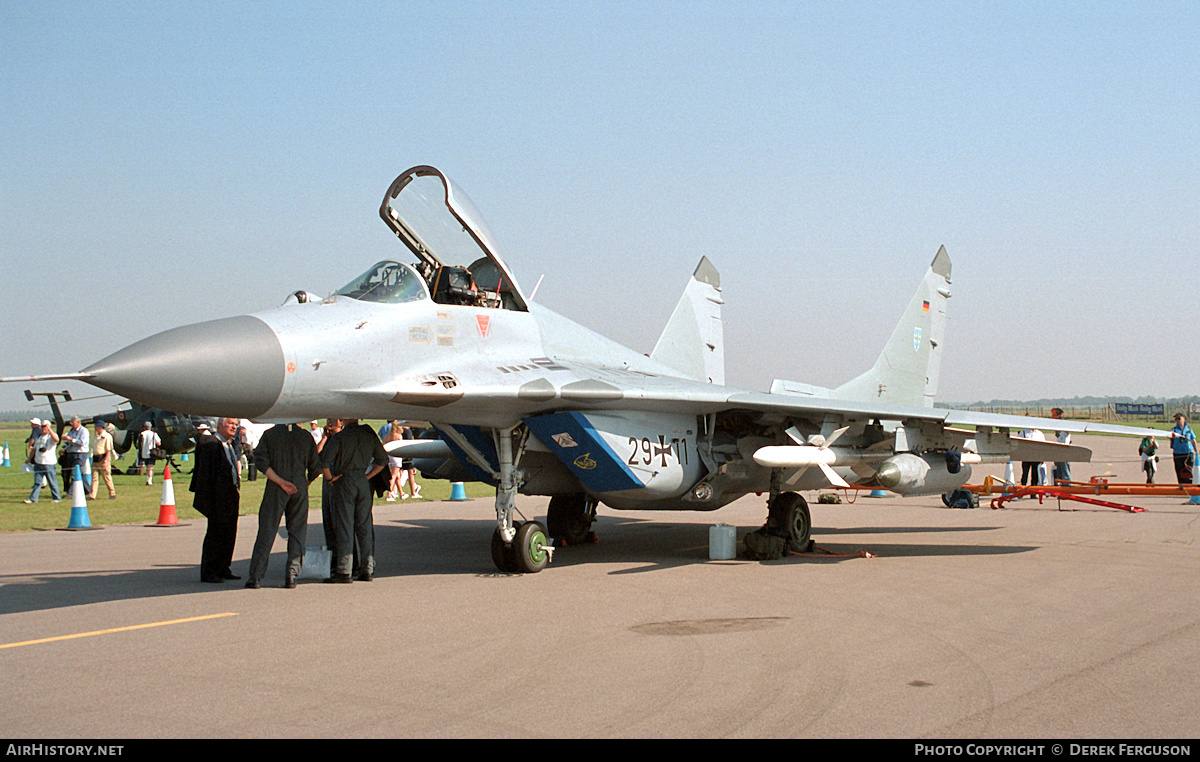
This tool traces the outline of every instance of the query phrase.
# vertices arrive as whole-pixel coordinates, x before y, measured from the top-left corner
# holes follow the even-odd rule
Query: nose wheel
[[[507,573],[519,573],[514,545],[503,541],[499,527],[494,530],[491,542],[491,553],[493,562],[499,571]]]
[[[524,424],[510,428],[492,430],[498,469],[493,474],[497,482],[496,501],[496,524],[491,543],[491,554],[497,568],[504,573],[535,573],[543,570],[551,559],[553,548],[544,525],[536,521],[522,523],[514,520],[515,500],[525,477],[517,468],[529,433]],[[461,436],[455,437],[454,427],[447,427],[446,433],[459,444],[472,460],[481,467],[490,467],[488,459]]]
[[[515,536],[511,543],[504,543],[499,527],[494,531],[491,544],[491,549],[493,561],[499,570],[506,573],[536,573],[544,569],[550,560],[553,550],[545,528],[540,522],[533,521],[522,523],[514,522]]]

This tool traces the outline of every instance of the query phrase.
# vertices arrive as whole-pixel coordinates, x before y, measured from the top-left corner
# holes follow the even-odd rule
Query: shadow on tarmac
[[[893,527],[815,528],[816,545],[829,553],[792,554],[776,561],[753,561],[741,556],[741,540],[753,527],[738,528],[739,557],[735,560],[710,561],[708,525],[601,515],[595,526],[598,543],[557,549],[549,571],[583,565],[616,565],[621,568],[599,570],[604,574],[616,576],[648,573],[701,563],[786,565],[790,564],[833,563],[857,560],[860,548],[880,557],[939,557],[1005,555],[1035,550],[1030,546],[987,546],[975,544],[881,543],[848,544],[836,535],[855,534],[916,534],[981,531],[993,528]],[[91,572],[53,572],[0,576],[0,611],[11,613],[52,609],[121,600],[215,592],[245,584],[237,579],[218,586],[198,581],[199,542],[195,546],[196,564],[152,564],[146,568],[109,569]],[[452,575],[497,576],[490,554],[490,538],[495,526],[493,520],[430,519],[386,519],[376,523],[376,578]],[[280,586],[287,556],[278,539],[263,587]],[[239,533],[238,554],[232,569],[245,580],[253,535],[243,527]],[[307,541],[310,546],[324,543],[320,524],[310,524]],[[302,586],[322,583],[315,580],[300,580]]]

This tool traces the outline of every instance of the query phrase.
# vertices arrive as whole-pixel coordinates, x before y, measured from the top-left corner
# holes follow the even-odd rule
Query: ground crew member
[[[355,541],[359,552],[359,581],[372,581],[374,569],[373,524],[372,510],[373,495],[369,480],[388,466],[388,456],[374,430],[355,419],[345,419],[343,430],[334,435],[320,452],[323,477],[334,486],[334,527],[336,554],[329,582],[350,584]]]
[[[255,463],[268,479],[259,511],[259,528],[251,558],[246,588],[258,589],[266,575],[271,550],[281,519],[286,516],[287,535],[287,563],[284,588],[293,589],[301,569],[306,541],[309,485],[321,472],[316,445],[310,433],[296,424],[275,425],[263,435],[252,456]]]
[[[321,500],[322,520],[326,548],[332,552],[332,556],[336,557],[336,538],[333,526],[335,509],[334,492],[334,487],[328,480],[322,479],[322,496]],[[342,422],[335,418],[329,418],[323,431],[321,440],[317,444],[318,454],[322,453],[325,446],[335,434],[341,430]]]

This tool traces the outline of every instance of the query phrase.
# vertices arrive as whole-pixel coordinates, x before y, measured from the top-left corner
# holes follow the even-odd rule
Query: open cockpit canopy
[[[380,209],[381,218],[417,257],[419,261],[415,267],[435,302],[526,311],[527,303],[507,266],[498,255],[492,236],[468,197],[437,169],[429,166],[417,166],[403,173],[389,187]]]

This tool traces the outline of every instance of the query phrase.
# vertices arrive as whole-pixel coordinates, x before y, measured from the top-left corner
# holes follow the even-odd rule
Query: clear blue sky
[[[447,2],[9,2],[0,5],[0,308],[4,327],[0,376],[77,370],[146,335],[177,325],[273,307],[297,287],[324,293],[401,248],[376,215],[386,185],[405,167],[429,162],[445,170],[473,197],[526,290],[545,274],[538,301],[635,348],[648,352],[701,254],[723,274],[729,382],[763,390],[774,376],[834,386],[870,365],[939,244],[945,244],[954,263],[954,299],[939,398],[950,401],[1106,394],[1173,396],[1198,393],[1200,236],[1200,4],[1193,2]],[[0,387],[0,410],[25,406],[19,386]]]

